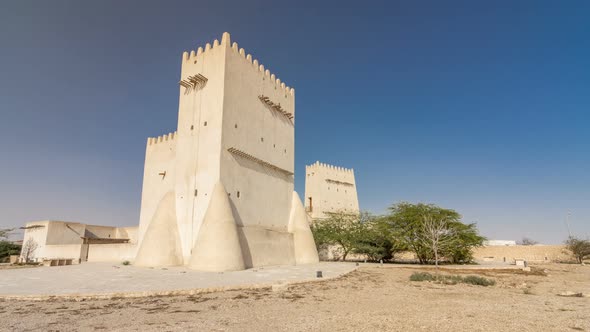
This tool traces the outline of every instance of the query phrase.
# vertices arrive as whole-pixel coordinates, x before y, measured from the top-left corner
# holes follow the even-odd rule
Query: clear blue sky
[[[197,48],[229,31],[233,39],[296,91],[296,190],[304,192],[304,165],[318,160],[355,169],[361,208],[380,214],[395,201],[430,202],[458,210],[468,222],[477,221],[482,233],[492,239],[519,239],[525,236],[547,243],[558,243],[566,239],[565,214],[570,209],[572,230],[582,236],[590,235],[590,1],[332,1],[275,1],[52,1],[1,1],[0,7],[0,226],[18,226],[30,220],[57,219],[109,225],[134,225],[138,223],[146,137],[170,132],[176,129],[179,69],[182,51]]]

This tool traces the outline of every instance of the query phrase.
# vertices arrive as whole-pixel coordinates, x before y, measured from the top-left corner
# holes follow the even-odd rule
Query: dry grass
[[[564,291],[590,293],[590,267],[550,265],[525,273],[519,270],[441,269],[440,274],[462,276],[475,275],[496,280],[495,287],[482,287],[466,284],[450,285],[409,281],[410,275],[419,269],[398,267],[364,267],[337,280],[328,280],[317,283],[293,285],[282,291],[273,292],[270,288],[242,291],[235,291],[189,296],[161,297],[66,302],[57,300],[46,302],[0,302],[0,330],[12,331],[29,330],[115,330],[152,331],[175,330],[224,331],[258,330],[263,331],[413,331],[417,330],[456,331],[492,330],[497,331],[590,331],[590,299],[561,297],[555,295]]]

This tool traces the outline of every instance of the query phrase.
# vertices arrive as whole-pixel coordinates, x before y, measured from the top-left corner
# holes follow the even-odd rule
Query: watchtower
[[[359,206],[355,179],[354,170],[322,163],[318,161],[306,167],[305,204],[306,211],[313,220],[327,217],[326,213],[332,212],[359,213]]]
[[[184,264],[201,270],[228,270],[265,265],[291,264],[317,261],[317,253],[308,227],[297,234],[298,225],[306,223],[305,215],[297,217],[304,208],[294,190],[294,151],[295,91],[280,80],[236,43],[231,43],[229,34],[225,32],[220,40],[183,54],[179,87],[178,127],[176,132],[147,140],[139,234],[140,241],[137,260],[140,265],[155,266]]]

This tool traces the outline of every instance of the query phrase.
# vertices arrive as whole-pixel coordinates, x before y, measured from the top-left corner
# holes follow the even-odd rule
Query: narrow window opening
[[[238,127],[238,125],[236,123],[235,126],[236,130]]]
[[[207,121],[205,121],[204,124],[204,126],[207,126]]]
[[[240,198],[240,193],[241,192],[237,191],[237,197]]]
[[[191,125],[190,130],[193,130],[194,129],[194,125]]]
[[[264,142],[264,138],[262,136],[261,138],[261,142]]]

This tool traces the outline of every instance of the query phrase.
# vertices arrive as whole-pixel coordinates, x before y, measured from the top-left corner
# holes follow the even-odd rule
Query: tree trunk
[[[435,264],[437,271],[439,267],[438,260],[439,262],[438,253],[438,249],[436,248],[434,249],[435,257]]]

